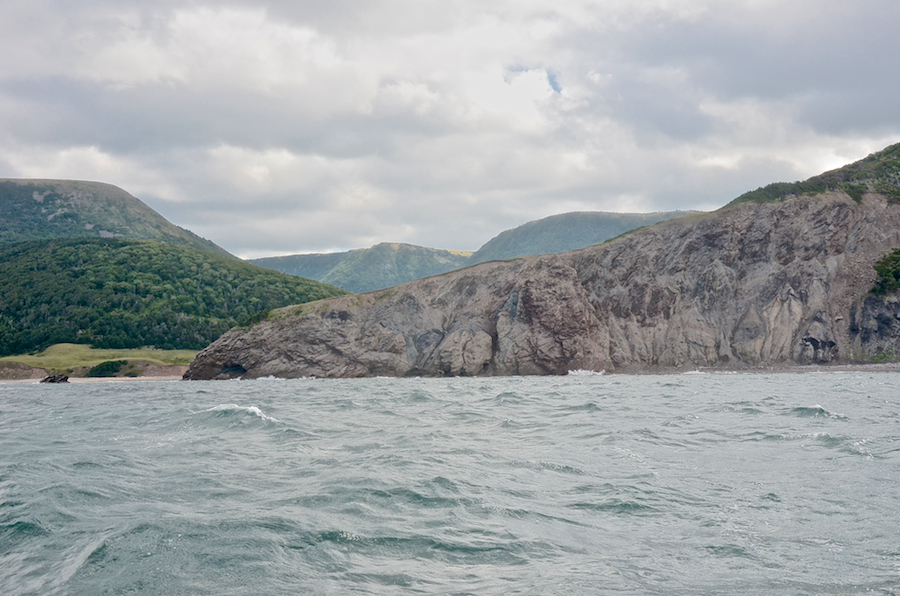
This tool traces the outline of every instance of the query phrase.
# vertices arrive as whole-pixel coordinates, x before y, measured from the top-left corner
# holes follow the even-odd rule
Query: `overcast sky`
[[[895,0],[373,0],[196,2],[160,0],[13,0],[0,3],[0,177],[68,178],[109,182],[125,189],[171,220],[244,257],[342,250],[388,241],[473,251],[501,231],[541,217],[575,210],[639,212],[717,208],[741,193],[771,182],[798,180],[843,165],[900,140],[900,3]]]

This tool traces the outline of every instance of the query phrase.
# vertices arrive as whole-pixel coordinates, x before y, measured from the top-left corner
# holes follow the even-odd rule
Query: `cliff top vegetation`
[[[812,177],[805,181],[773,183],[741,195],[729,203],[726,207],[747,203],[761,203],[778,201],[794,196],[806,195],[811,196],[830,191],[842,191],[859,203],[862,199],[863,195],[868,192],[878,193],[888,197],[889,201],[900,203],[900,142],[870,155],[863,159],[843,167]]]

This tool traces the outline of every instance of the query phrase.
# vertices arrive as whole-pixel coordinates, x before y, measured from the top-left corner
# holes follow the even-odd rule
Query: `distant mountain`
[[[331,271],[349,257],[350,252],[336,252],[334,253],[321,253],[268,257],[253,259],[246,261],[258,266],[288,274],[313,279],[320,281],[326,278]],[[358,249],[361,251],[370,249]]]
[[[232,257],[229,253],[217,245],[171,223],[138,199],[116,186],[97,182],[29,179],[0,179],[0,243],[65,237],[118,238],[152,240],[183,246]]]
[[[259,266],[328,283],[353,293],[359,293],[383,289],[425,277],[440,274],[490,260],[501,260],[523,256],[557,253],[582,248],[605,241],[637,228],[697,212],[691,211],[674,211],[645,214],[632,214],[597,212],[576,212],[553,216],[527,223],[512,230],[505,231],[473,253],[462,251],[444,250],[399,243],[383,243],[369,248],[337,253],[308,254],[252,259],[248,261]]]
[[[152,241],[71,238],[0,244],[0,355],[22,354],[61,342],[85,343],[104,348],[129,348],[151,345],[161,348],[201,349],[233,326],[249,320],[265,310],[344,294],[343,290],[314,281],[267,270],[242,261],[193,248]]]
[[[516,228],[503,232],[488,242],[472,255],[469,261],[470,265],[493,260],[502,260],[523,256],[560,253],[582,248],[597,244],[638,228],[697,212],[691,211],[673,211],[643,214],[599,212],[574,212],[557,215],[526,223]]]
[[[381,243],[370,248],[338,253],[298,255],[252,259],[247,262],[285,273],[307,277],[336,286],[353,293],[361,293],[398,285],[412,280],[439,274],[466,266],[471,252],[443,250],[399,243]]]

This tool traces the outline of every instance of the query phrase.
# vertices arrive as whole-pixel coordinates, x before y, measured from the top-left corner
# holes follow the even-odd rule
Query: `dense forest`
[[[201,349],[227,330],[268,309],[340,295],[345,292],[331,286],[257,267],[248,263],[191,248],[150,241],[110,239],[57,239],[0,245],[0,355],[27,353],[60,342],[86,343],[105,348],[129,348],[149,345],[165,349]]]

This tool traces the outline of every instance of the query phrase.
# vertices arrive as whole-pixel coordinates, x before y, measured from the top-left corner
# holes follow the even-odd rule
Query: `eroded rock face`
[[[762,205],[747,205],[667,222],[602,245],[565,254],[484,264],[377,292],[286,309],[250,329],[234,329],[200,353],[184,377],[189,379],[317,376],[321,377],[558,374],[577,369],[616,371],[677,370],[711,366],[735,368],[841,361],[866,351],[874,340],[857,331],[867,293],[876,279],[872,264],[884,253],[900,245],[900,208],[869,194],[860,206],[841,192]]]
[[[850,323],[850,329],[851,337],[859,353],[873,356],[878,360],[894,361],[900,358],[900,296],[895,294],[886,296],[867,296],[858,307],[854,306],[851,312]]]
[[[362,376],[563,374],[573,368],[603,369],[603,334],[575,270],[561,262],[540,259],[488,264],[414,282],[398,288],[319,303],[313,313],[265,321],[246,331],[232,330],[204,351],[191,366],[185,378],[216,378],[278,376],[358,377]]]

